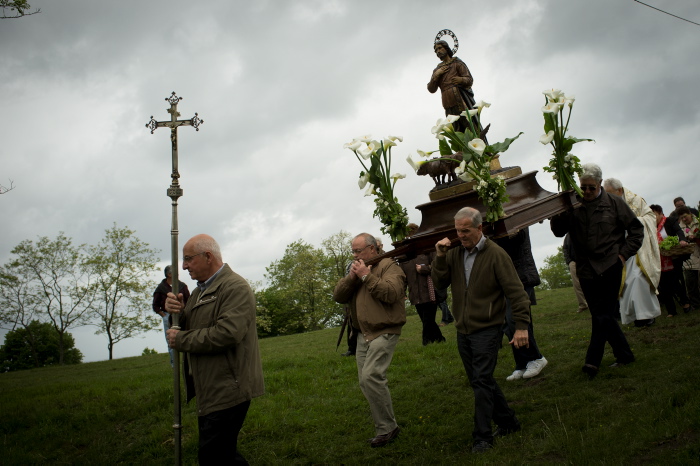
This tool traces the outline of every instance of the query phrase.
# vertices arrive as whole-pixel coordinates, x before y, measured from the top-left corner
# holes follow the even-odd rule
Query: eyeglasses
[[[354,249],[351,251],[355,254],[359,254],[363,252],[366,249],[373,245],[366,245],[364,248],[360,249]]]
[[[187,263],[189,262],[195,257],[206,253],[206,251],[190,256],[184,256],[183,259],[183,263]]]
[[[596,186],[585,185],[581,185],[580,188],[583,191],[589,191],[593,192],[597,190],[598,187]]]

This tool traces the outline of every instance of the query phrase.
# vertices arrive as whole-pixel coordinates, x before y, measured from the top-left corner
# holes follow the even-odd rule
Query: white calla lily
[[[398,179],[402,179],[406,178],[406,174],[396,173],[392,175],[391,178],[392,179],[396,181],[400,180]]]
[[[460,119],[460,116],[458,115],[448,115],[445,120],[450,124],[454,123],[455,122]]]
[[[384,139],[383,144],[385,149],[392,146],[396,146],[397,145],[393,140],[386,138],[388,139]]]
[[[417,154],[421,157],[427,158],[430,157],[431,154],[435,152],[435,151],[426,152],[419,150],[417,150]]]
[[[344,144],[343,148],[346,148],[355,151],[362,145],[362,141],[355,139],[354,140],[348,143]]]
[[[575,96],[573,95],[567,95],[565,98],[565,100],[569,107],[570,108],[572,107],[575,100]]]
[[[483,101],[480,101],[475,104],[475,108],[477,109],[477,113],[481,114],[482,109],[486,107],[487,108],[491,106],[491,104]]]
[[[486,147],[486,145],[484,141],[478,138],[476,138],[470,141],[469,141],[468,145],[471,150],[481,156],[483,153]]]
[[[364,194],[365,197],[375,194],[375,187],[373,184],[369,184]]]
[[[561,96],[564,94],[562,90],[556,89],[550,89],[542,92],[549,100],[556,100]]]
[[[373,150],[368,146],[363,147],[365,148],[361,148],[357,150],[357,152],[364,160],[369,159],[369,158],[373,152]]]
[[[550,130],[547,134],[541,136],[539,140],[539,142],[543,144],[544,145],[551,143],[554,137],[554,130]]]
[[[479,113],[479,109],[477,108],[473,108],[475,109],[471,109],[463,111],[460,115],[468,118],[476,115]]]
[[[541,111],[544,113],[550,113],[555,114],[559,112],[560,108],[559,104],[556,102],[549,102],[548,104],[542,107]]]
[[[371,135],[365,135],[361,136],[354,139],[358,140],[362,142],[366,142],[367,143],[371,141],[372,139]]]
[[[427,162],[423,160],[418,161],[414,161],[410,155],[408,156],[407,156],[406,160],[416,172],[417,172],[421,165]]]
[[[398,140],[399,142],[403,142],[403,137],[401,136],[394,136],[391,135],[387,136],[387,139],[394,141]]]
[[[363,172],[363,173],[358,180],[358,183],[359,189],[364,189],[369,180],[369,173]]]

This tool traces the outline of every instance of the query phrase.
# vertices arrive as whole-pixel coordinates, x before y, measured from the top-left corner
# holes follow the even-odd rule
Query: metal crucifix
[[[158,127],[169,127],[171,131],[172,159],[172,181],[170,186],[167,190],[167,195],[172,201],[171,244],[171,255],[172,291],[176,296],[179,292],[178,265],[178,219],[177,212],[178,198],[184,194],[179,184],[177,129],[181,126],[192,126],[199,132],[199,127],[204,121],[199,118],[197,112],[191,120],[176,120],[181,115],[177,110],[177,105],[183,99],[172,92],[171,96],[164,99],[169,102],[170,108],[166,110],[171,116],[170,121],[156,121],[152,116],[146,127],[151,130],[151,135]],[[180,383],[180,359],[178,351],[173,350],[173,378],[174,400],[174,430],[175,464],[181,465],[181,433],[182,429],[181,422]],[[172,328],[179,330],[179,314],[172,314]]]

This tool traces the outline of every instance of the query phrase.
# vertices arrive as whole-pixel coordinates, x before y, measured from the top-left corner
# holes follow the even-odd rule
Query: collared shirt
[[[197,282],[197,286],[200,290],[203,293],[206,289],[209,285],[210,286],[213,281],[216,277],[223,269],[226,264],[224,263],[221,268],[205,281],[199,281]]]
[[[464,266],[466,286],[468,287],[471,272],[476,256],[479,251],[483,249],[486,239],[483,233],[480,239],[472,250],[470,251],[465,248],[464,261]]]

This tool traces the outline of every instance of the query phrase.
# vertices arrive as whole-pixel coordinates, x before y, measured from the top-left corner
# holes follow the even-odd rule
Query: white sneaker
[[[526,371],[522,370],[515,370],[511,375],[506,378],[507,381],[511,381],[521,379]]]
[[[548,362],[544,356],[542,358],[528,362],[526,370],[522,376],[524,378],[531,378],[537,376],[547,364]]]

